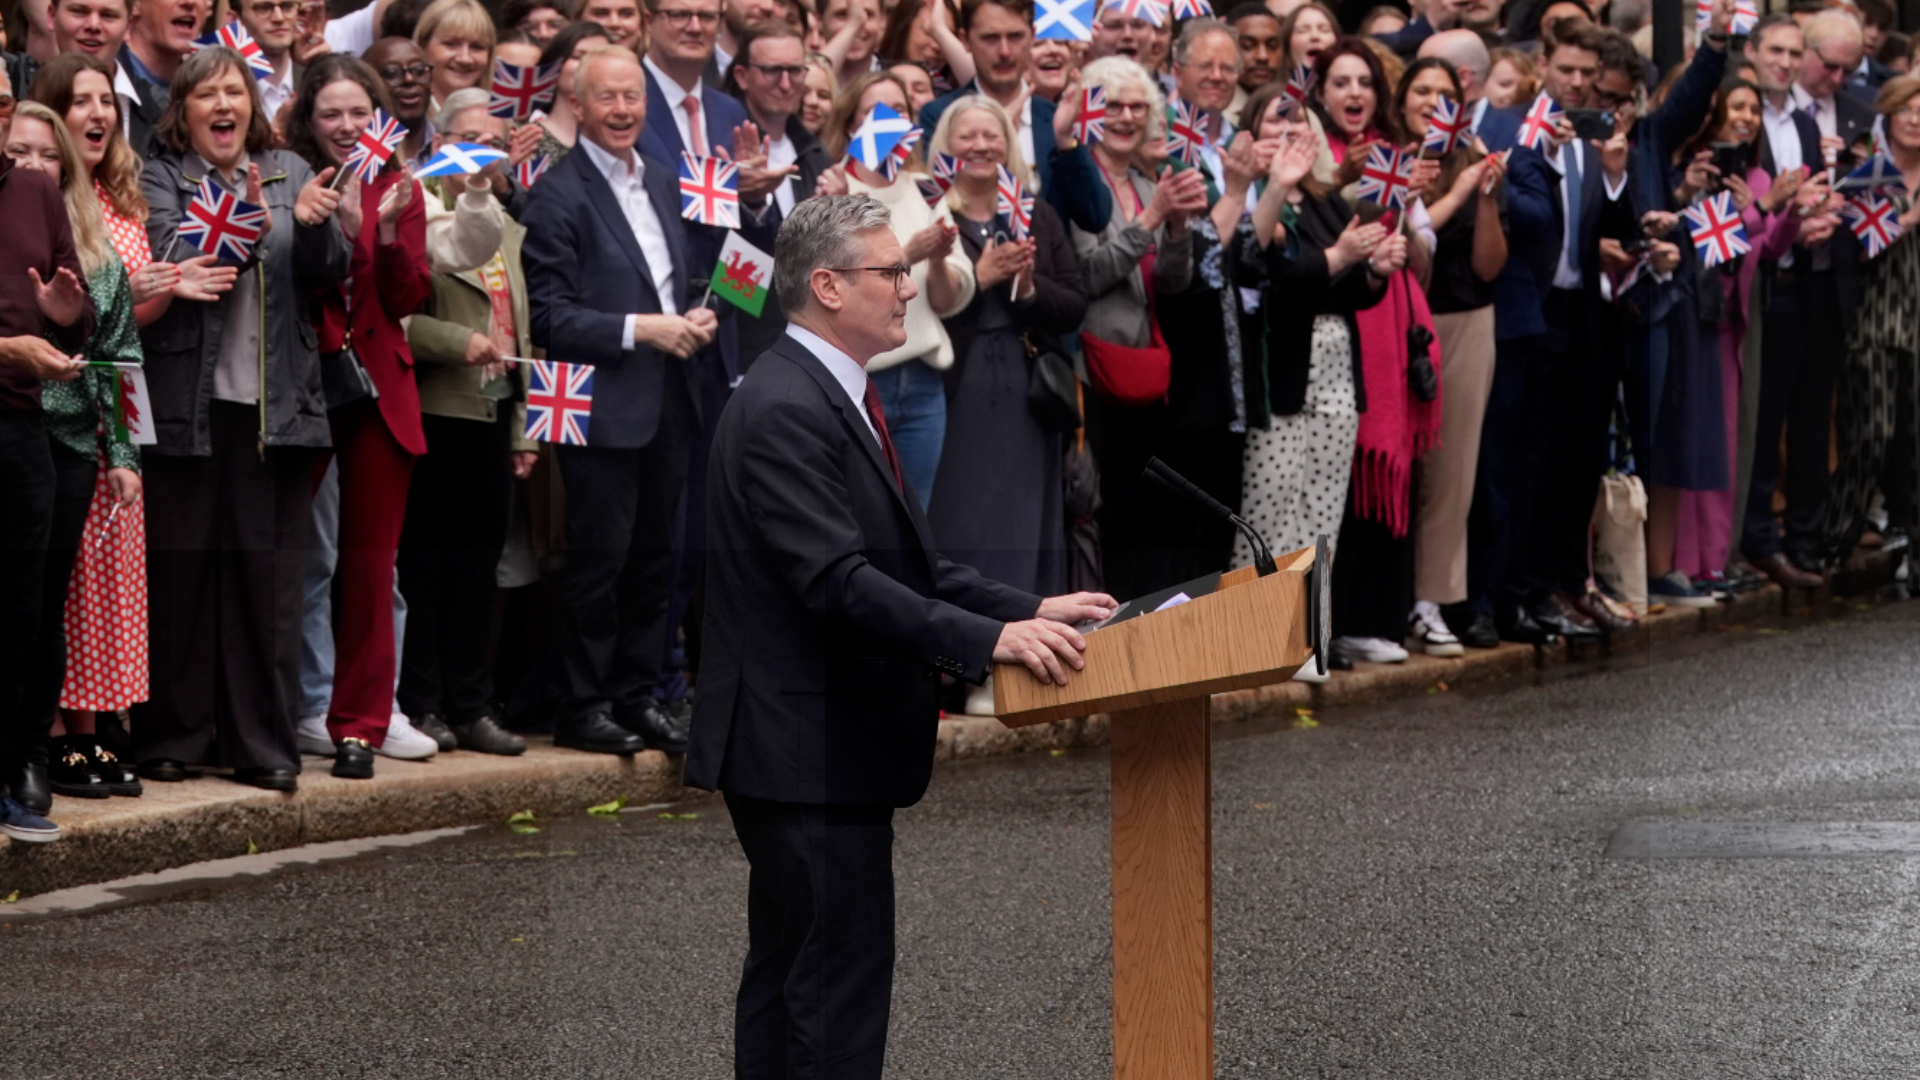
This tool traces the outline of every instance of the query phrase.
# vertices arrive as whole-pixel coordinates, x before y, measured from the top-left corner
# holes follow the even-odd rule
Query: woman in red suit
[[[349,176],[336,219],[354,246],[348,278],[314,296],[318,341],[341,491],[334,627],[336,657],[333,691],[325,726],[337,750],[333,776],[371,778],[374,750],[387,739],[397,664],[392,603],[395,560],[415,457],[426,451],[413,361],[401,320],[419,309],[430,296],[431,278],[425,247],[425,212],[414,182],[395,155],[367,184]],[[377,108],[392,112],[385,88],[373,70],[355,58],[330,54],[307,68],[287,120],[287,146],[316,168],[343,167]]]

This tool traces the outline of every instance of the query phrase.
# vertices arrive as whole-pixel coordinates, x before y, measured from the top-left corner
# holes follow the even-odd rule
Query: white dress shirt
[[[826,368],[854,404],[859,415],[865,419],[870,432],[878,445],[879,437],[865,403],[868,376],[864,368],[845,353],[812,332],[795,323],[788,323],[787,333],[817,358]]]
[[[1762,106],[1763,127],[1773,156],[1776,174],[1807,165],[1805,152],[1793,117],[1797,109],[1793,91],[1798,87],[1790,89],[1784,107],[1776,107],[1770,99],[1763,97]],[[1791,268],[1795,262],[1790,250],[1776,264],[1782,268]]]
[[[282,107],[293,98],[295,90],[293,75],[294,66],[289,58],[284,74],[277,79],[271,78],[257,80],[262,101],[263,109],[270,123],[277,118]]]
[[[132,112],[140,106],[142,99],[138,88],[124,65],[116,62],[114,68],[113,90],[119,102],[119,109],[123,138],[131,140],[130,124]]]
[[[673,291],[674,268],[660,220],[653,207],[644,183],[644,160],[635,152],[628,163],[620,160],[587,138],[581,137],[575,149],[584,149],[592,162],[606,178],[623,211],[648,265],[663,314],[678,314]],[[625,321],[624,348],[636,348],[637,315],[629,314]]]
[[[783,128],[776,138],[769,139],[768,148],[768,168],[776,169],[797,164],[797,150]],[[794,187],[799,180],[796,175],[789,177],[774,190],[773,197],[778,206],[783,219],[792,213],[796,198]]]
[[[703,96],[704,83],[697,80],[692,90],[684,89],[657,66],[649,55],[642,62],[658,84],[677,129],[683,146],[686,150],[699,156],[710,155],[715,133],[707,130]],[[698,147],[690,133],[687,100],[692,98],[693,108],[701,110],[702,140]]]
[[[1571,204],[1572,188],[1564,179],[1567,175],[1566,154],[1577,151],[1580,144],[1577,140],[1560,148],[1558,153],[1546,158],[1547,164],[1562,176],[1561,191],[1563,222],[1563,239],[1552,284],[1555,289],[1577,289],[1582,287],[1583,271],[1575,267],[1569,255],[1569,247],[1578,240],[1579,222],[1574,219]],[[1616,201],[1625,188],[1626,178],[1624,174],[1617,183],[1606,177],[1603,171],[1602,176],[1606,202]],[[1580,161],[1581,183],[1588,169],[1603,169],[1597,152],[1591,160],[1582,155]],[[1584,260],[1598,259],[1598,250],[1591,253],[1581,253]]]

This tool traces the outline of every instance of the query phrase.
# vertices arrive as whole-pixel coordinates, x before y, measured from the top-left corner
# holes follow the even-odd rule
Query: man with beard
[[[1264,5],[1256,0],[1250,0],[1231,9],[1226,20],[1236,34],[1242,65],[1233,98],[1226,111],[1229,120],[1237,126],[1242,124],[1241,111],[1249,95],[1277,78],[1285,78],[1280,66],[1285,63],[1286,47],[1281,38],[1281,24]]]
[[[722,21],[711,59],[703,74],[704,82],[716,89],[723,89],[728,72],[742,48],[741,40],[751,29],[780,19],[774,0],[723,0]]]
[[[408,130],[399,150],[403,160],[412,163],[430,151],[434,131],[428,116],[432,67],[420,47],[409,38],[387,37],[375,42],[362,58],[380,75],[388,90],[395,116]]]
[[[1090,233],[1104,229],[1112,209],[1108,187],[1100,182],[1087,152],[1072,136],[1072,109],[1061,115],[1054,103],[1031,95],[1024,76],[1031,60],[1033,7],[1031,0],[966,0],[961,12],[961,31],[975,67],[975,77],[962,87],[927,104],[919,113],[918,124],[929,133],[935,131],[945,110],[962,97],[980,93],[1005,108],[1015,127],[1023,160],[1033,164],[1042,191],[1057,212]]]

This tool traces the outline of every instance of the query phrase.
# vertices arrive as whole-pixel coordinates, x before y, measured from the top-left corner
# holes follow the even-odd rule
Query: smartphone
[[[1568,109],[1565,113],[1573,127],[1576,138],[1603,141],[1612,137],[1615,123],[1615,115],[1611,110],[1597,109]]]
[[[1750,148],[1744,143],[1711,143],[1711,163],[1718,171],[1721,177],[1736,176],[1744,179],[1750,166]]]

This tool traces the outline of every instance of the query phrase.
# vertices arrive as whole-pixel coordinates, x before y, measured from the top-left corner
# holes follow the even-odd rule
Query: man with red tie
[[[921,799],[930,779],[937,725],[939,673],[981,683],[995,661],[1023,663],[1039,678],[1064,685],[1085,644],[1071,624],[1112,614],[1113,598],[1090,592],[1042,600],[940,557],[918,502],[905,491],[879,399],[868,383],[864,364],[905,341],[905,307],[916,291],[884,205],[865,193],[805,200],[784,223],[775,249],[775,284],[790,317],[787,334],[753,364],[718,424],[709,471],[706,646],[685,774],[688,785],[723,792],[749,866],[749,948],[735,1011],[736,1077],[878,1080],[882,1072],[894,956],[892,813]]]

